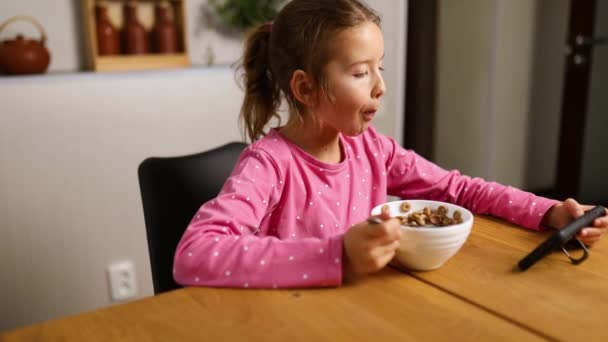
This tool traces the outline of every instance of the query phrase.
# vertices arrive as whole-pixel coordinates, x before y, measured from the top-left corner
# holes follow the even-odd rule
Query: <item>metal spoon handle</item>
[[[367,220],[368,223],[377,224],[384,222],[378,217],[374,216],[371,217],[370,216]]]

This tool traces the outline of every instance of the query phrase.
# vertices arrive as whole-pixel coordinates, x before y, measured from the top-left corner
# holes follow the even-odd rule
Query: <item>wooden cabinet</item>
[[[83,0],[82,6],[87,39],[87,64],[89,69],[96,71],[121,71],[186,67],[191,65],[188,53],[188,45],[185,9],[185,0],[141,0],[137,1],[127,0]],[[152,33],[158,20],[154,13],[161,5],[166,7],[170,11],[172,20],[175,26],[177,51],[169,53],[162,53],[155,49],[154,41],[155,37]],[[145,29],[150,48],[146,53],[128,54],[128,49],[125,48],[125,37],[124,33],[126,13],[125,9],[127,4],[135,7],[137,18]],[[100,37],[97,30],[97,12],[99,8],[105,8],[110,22],[117,33],[117,39],[119,39],[120,53],[104,54],[99,51],[99,41]]]

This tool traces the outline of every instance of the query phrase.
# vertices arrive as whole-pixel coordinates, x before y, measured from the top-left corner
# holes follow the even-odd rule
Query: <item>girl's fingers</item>
[[[374,239],[378,239],[380,244],[386,244],[400,238],[400,228],[397,219],[391,219],[380,224],[374,223],[370,224],[366,229],[367,234],[370,238]]]
[[[385,220],[386,220],[390,219],[391,215],[390,214],[390,209],[388,205],[383,205],[381,209],[381,213],[377,216]]]
[[[604,216],[596,219],[595,221],[594,219],[594,226],[599,227],[608,227],[608,214]]]
[[[371,264],[370,265],[372,269],[377,269],[383,267],[394,257],[396,248],[399,246],[399,241],[395,241],[385,246],[379,246],[373,249],[369,260]]]
[[[400,234],[401,233],[397,232],[393,234],[389,234],[382,237],[376,238],[372,243],[374,247],[372,248],[378,249],[383,251],[386,250],[393,250],[399,245],[400,239]]]
[[[389,243],[387,243],[387,244],[375,247],[373,251],[373,256],[376,257],[382,256],[393,252],[399,247],[399,241],[393,241]]]
[[[395,241],[390,244],[382,247],[381,246],[382,251],[382,255],[390,260],[394,256],[395,252],[399,246],[400,245],[400,241]]]
[[[372,251],[372,258],[381,258],[391,254],[395,251],[399,244],[399,242],[398,241],[394,241],[389,244],[382,246],[375,247]]]
[[[580,241],[584,244],[588,246],[591,246],[600,240],[601,240],[601,237],[591,237],[587,238],[587,237],[585,238],[579,238]]]
[[[387,250],[391,253],[386,253],[392,255],[397,248],[399,247],[400,243],[400,241],[398,240],[393,242],[390,245],[386,246]]]
[[[608,232],[608,228],[598,228],[588,227],[583,229],[576,235],[582,238],[591,237],[600,237],[607,232]]]
[[[572,217],[577,218],[583,215],[584,214],[584,210],[582,206],[575,200],[571,198],[568,198],[567,200],[563,202],[563,204],[567,211]]]
[[[600,240],[608,231],[608,215],[598,218],[593,221],[593,227],[585,227],[577,234],[577,238],[586,245],[590,246],[594,244]],[[576,207],[576,204],[582,210],[586,211],[591,209],[594,207],[585,205],[583,206],[579,205],[576,201],[572,199],[568,199],[564,203],[569,212],[576,218],[581,215],[578,215],[579,211]],[[568,202],[568,205],[565,203]]]

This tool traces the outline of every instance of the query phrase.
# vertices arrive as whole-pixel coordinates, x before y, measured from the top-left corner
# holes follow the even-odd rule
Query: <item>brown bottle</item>
[[[137,1],[130,1],[124,4],[123,10],[124,22],[122,32],[123,53],[128,54],[144,54],[149,53],[149,44],[147,32],[144,27],[138,19],[137,14]]]
[[[105,55],[116,55],[120,54],[120,38],[117,30],[110,21],[108,14],[108,9],[106,5],[101,3],[96,5],[95,9],[97,42],[98,55],[102,56]]]
[[[177,29],[171,14],[171,8],[167,2],[163,1],[164,2],[157,3],[155,7],[155,24],[152,30],[152,39],[154,48],[154,52],[164,54],[171,53],[175,53],[179,52]]]

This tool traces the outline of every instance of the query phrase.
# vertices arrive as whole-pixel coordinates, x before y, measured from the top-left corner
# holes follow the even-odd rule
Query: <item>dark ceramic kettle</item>
[[[0,41],[0,72],[11,75],[30,74],[44,73],[50,62],[50,54],[48,50],[45,46],[46,38],[46,34],[43,28],[37,20],[31,17],[25,16],[15,16],[0,24],[0,33],[10,24],[19,20],[25,20],[37,27],[41,35],[40,40],[30,39],[25,39],[22,35],[18,35],[15,39],[9,39]]]

